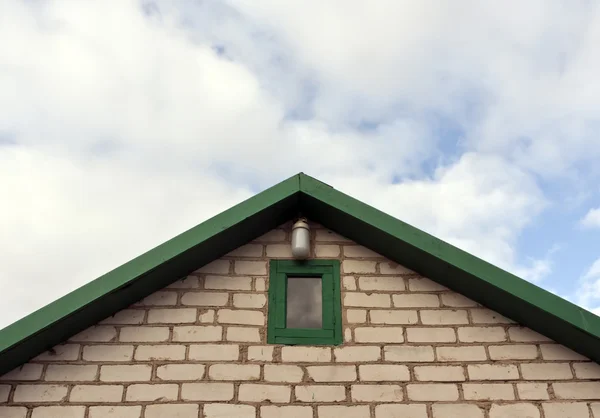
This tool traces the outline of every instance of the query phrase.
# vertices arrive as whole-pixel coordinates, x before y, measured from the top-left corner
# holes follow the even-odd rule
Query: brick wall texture
[[[0,418],[214,418],[218,417],[267,418],[600,418],[600,365],[480,305],[326,229],[312,224],[314,258],[340,258],[342,269],[342,299],[345,343],[337,348],[266,345],[268,259],[290,257],[290,226],[289,222],[94,326],[0,378]]]

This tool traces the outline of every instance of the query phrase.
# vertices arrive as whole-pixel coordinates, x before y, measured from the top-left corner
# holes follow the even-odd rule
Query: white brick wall
[[[312,223],[314,255],[323,258],[339,258],[342,262],[342,297],[345,343],[339,347],[266,345],[266,322],[268,306],[268,257],[290,257],[288,222],[283,229],[276,229],[105,320],[0,378],[0,418],[214,418],[218,417],[259,418],[495,418],[600,418],[600,365],[452,291]]]

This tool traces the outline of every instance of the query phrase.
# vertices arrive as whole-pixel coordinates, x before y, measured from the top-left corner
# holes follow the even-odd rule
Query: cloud
[[[600,208],[591,208],[587,213],[580,221],[580,223],[583,227],[590,228],[600,228]]]
[[[575,293],[575,302],[581,306],[600,316],[600,258],[597,258],[587,270],[580,280],[580,286]]]

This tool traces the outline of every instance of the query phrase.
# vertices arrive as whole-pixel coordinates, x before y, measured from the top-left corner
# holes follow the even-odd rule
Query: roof
[[[0,375],[26,362],[33,357],[107,317],[291,219],[300,213],[372,250],[488,307],[600,363],[600,318],[588,311],[349,196],[307,175],[300,173],[227,210],[66,295],[0,331]]]

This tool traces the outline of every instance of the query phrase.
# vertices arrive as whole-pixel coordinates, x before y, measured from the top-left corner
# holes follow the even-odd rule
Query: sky
[[[103,0],[2,0],[0,10],[0,328],[7,325],[225,209],[301,171],[600,315],[600,150],[600,2],[546,0],[487,2],[476,1],[332,0],[328,2],[308,0]]]

